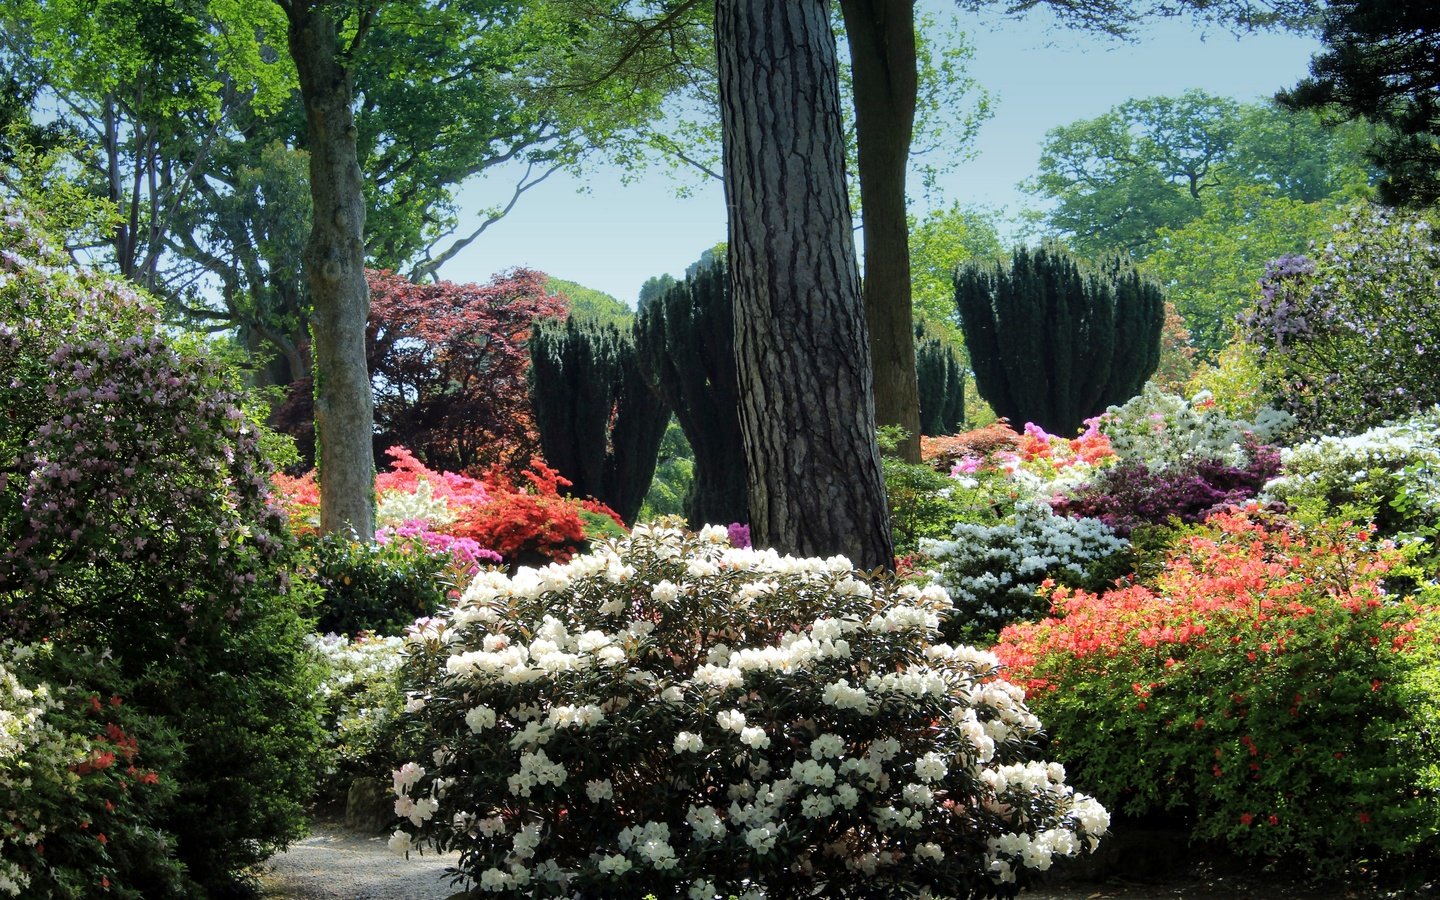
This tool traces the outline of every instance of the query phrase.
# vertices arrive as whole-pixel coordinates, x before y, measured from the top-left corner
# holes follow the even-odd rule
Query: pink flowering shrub
[[[0,632],[63,647],[98,644],[111,652],[123,676],[135,679],[135,705],[180,735],[184,751],[162,775],[179,788],[146,824],[170,840],[192,879],[215,888],[300,833],[318,737],[309,689],[313,676],[305,646],[304,598],[290,591],[290,546],[282,512],[269,504],[269,473],[237,378],[196,342],[172,337],[149,300],[126,284],[69,268],[26,212],[0,203]]]

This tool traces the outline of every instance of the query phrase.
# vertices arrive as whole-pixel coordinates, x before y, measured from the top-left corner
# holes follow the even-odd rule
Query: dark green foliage
[[[611,507],[628,523],[633,523],[653,477],[659,447],[670,413],[640,371],[633,339],[612,327],[571,317],[564,324],[548,323],[536,328],[531,337],[530,398],[545,460],[572,484],[566,492],[578,497],[594,497]]]
[[[1326,50],[1311,60],[1311,76],[1276,98],[1282,105],[1295,109],[1316,109],[1326,114],[1365,119],[1385,127],[1368,149],[1368,155],[1386,174],[1378,187],[1383,203],[1428,206],[1440,201],[1440,55],[1436,51],[1436,36],[1440,29],[1440,8],[1430,0],[1332,0],[1325,14],[1322,37]]]
[[[964,383],[965,373],[957,347],[941,334],[929,332],[922,326],[916,326],[916,367],[919,393],[921,434],[927,436],[949,435],[958,431],[965,418],[964,397]]]
[[[1158,364],[1160,331],[1164,320],[1163,297],[1158,286],[1141,278],[1132,266],[1117,258],[1090,269],[1083,267],[1058,245],[1048,244],[1034,250],[1019,248],[1010,264],[966,264],[956,274],[956,300],[979,393],[1001,415],[1015,423],[1033,422],[1053,434],[1074,435],[1085,419],[1135,395]]]
[[[431,553],[420,538],[393,537],[384,544],[333,534],[307,540],[308,559],[300,574],[322,592],[317,602],[315,630],[322,634],[330,633],[352,635],[362,631],[395,636],[417,618],[432,615],[445,601],[449,590],[455,587],[449,575],[452,562],[448,553]]]
[[[734,346],[733,311],[727,266],[717,258],[712,264],[699,266],[685,279],[648,304],[636,318],[634,331],[638,361],[649,383],[676,416],[695,455],[694,483],[686,501],[686,515],[691,526],[749,522],[745,460],[738,415],[739,399]]]

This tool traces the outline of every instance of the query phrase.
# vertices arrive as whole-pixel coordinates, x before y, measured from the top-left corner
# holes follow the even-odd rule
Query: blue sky
[[[1183,19],[1155,23],[1129,45],[1051,26],[1039,13],[1021,22],[995,17],[960,16],[946,0],[920,0],[920,6],[945,16],[957,16],[975,49],[970,74],[996,96],[995,115],[980,129],[975,157],[941,181],[940,199],[1002,208],[1012,216],[1031,201],[1016,185],[1034,172],[1044,134],[1052,127],[1099,114],[1128,98],[1177,94],[1192,87],[1246,101],[1264,98],[1304,77],[1317,42],[1294,34],[1257,34],[1237,38],[1222,30],[1201,31]],[[523,196],[513,211],[441,270],[442,277],[457,281],[482,281],[506,267],[526,266],[604,291],[632,305],[642,282],[665,271],[677,276],[708,247],[725,238],[723,193],[718,183],[698,185],[689,198],[676,197],[676,181],[656,169],[638,183],[624,184],[619,170],[595,165],[581,178],[558,174]],[[501,172],[462,193],[462,211],[501,201],[510,189]]]

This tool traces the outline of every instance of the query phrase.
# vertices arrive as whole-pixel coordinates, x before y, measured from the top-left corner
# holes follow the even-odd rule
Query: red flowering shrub
[[[200,889],[186,877],[173,846],[152,824],[176,793],[175,771],[181,749],[174,735],[159,720],[128,703],[130,683],[120,675],[114,662],[93,653],[66,653],[52,644],[6,644],[0,645],[0,795],[0,896],[169,898],[195,895]]]
[[[487,473],[486,482],[491,488],[491,502],[457,511],[457,518],[450,530],[458,536],[471,538],[483,546],[493,549],[510,562],[566,561],[586,538],[578,503],[558,495],[559,488],[571,484],[537,457],[532,459],[530,468],[523,473],[529,483],[529,489],[509,482],[497,467]]]
[[[995,649],[1053,736],[1050,752],[1102,802],[1132,814],[1170,810],[1189,818],[1195,838],[1219,840],[1241,854],[1289,860],[1318,873],[1332,873],[1363,859],[1435,852],[1440,827],[1440,749],[1432,732],[1440,707],[1440,608],[1384,595],[1380,579],[1401,561],[1397,551],[1348,526],[1298,526],[1250,509],[1212,515],[1206,527],[1179,540],[1154,586],[1133,585],[1101,595],[1056,589],[1051,619],[1005,628]]]
[[[509,565],[565,561],[588,539],[625,535],[624,523],[613,510],[592,498],[581,501],[559,495],[560,488],[571,483],[535,456],[520,482],[513,481],[497,463],[480,479],[429,469],[404,447],[392,447],[387,451],[393,460],[390,471],[378,474],[376,481],[382,525],[376,537],[384,543],[397,534],[421,536],[423,544],[406,544],[451,554],[464,564],[493,562],[497,553]],[[291,513],[291,528],[302,534],[314,534],[318,526],[318,498],[313,471],[296,478],[276,474],[272,480],[285,508]]]

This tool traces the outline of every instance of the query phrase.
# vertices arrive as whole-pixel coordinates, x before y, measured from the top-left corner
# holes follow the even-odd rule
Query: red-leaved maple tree
[[[527,392],[528,338],[537,318],[565,316],[569,301],[547,290],[543,273],[517,268],[500,274],[486,284],[415,284],[387,271],[368,271],[372,307],[366,343],[374,392],[377,446],[405,445],[437,471],[474,472],[497,465],[510,472],[520,472],[539,451]]]

